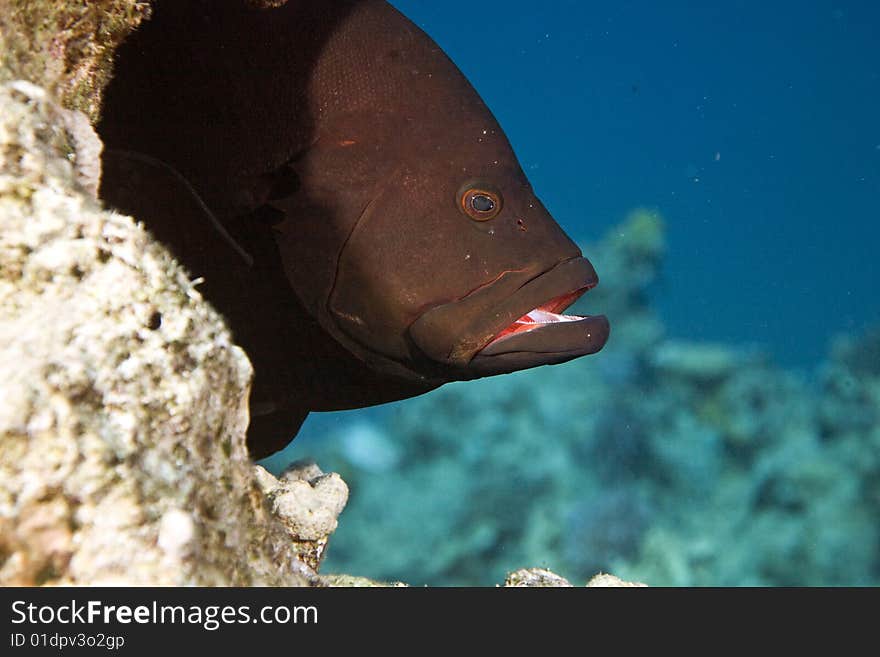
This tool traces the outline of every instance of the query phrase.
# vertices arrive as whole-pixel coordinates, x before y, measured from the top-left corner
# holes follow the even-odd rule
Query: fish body
[[[469,379],[569,360],[601,349],[610,333],[606,318],[566,316],[561,311],[597,282],[596,272],[536,197],[501,127],[468,81],[431,38],[387,3],[377,0],[290,0],[280,8],[256,10],[241,2],[159,2],[154,15],[121,49],[98,130],[108,146],[101,195],[108,203],[139,216],[204,284],[204,294],[225,316],[256,367],[248,445],[257,457],[286,445],[308,411],[359,407],[417,395],[450,381]],[[145,154],[162,165],[150,165],[134,154]]]

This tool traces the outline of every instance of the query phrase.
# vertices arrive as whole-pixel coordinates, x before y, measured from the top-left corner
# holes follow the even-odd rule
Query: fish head
[[[581,317],[561,313],[599,280],[594,269],[536,196],[503,132],[481,100],[475,109],[441,121],[408,120],[398,115],[360,117],[352,114],[324,134],[298,166],[305,186],[310,190],[313,214],[325,214],[326,220],[310,223],[321,228],[324,237],[304,236],[298,245],[333,244],[330,248],[285,259],[301,271],[293,286],[328,332],[372,367],[390,374],[427,381],[470,379],[569,360],[602,349],[610,330],[605,316]],[[282,242],[297,243],[295,235]]]
[[[385,3],[363,3],[333,32],[311,75],[309,112],[314,118],[314,139],[292,164],[301,183],[300,192],[287,202],[306,205],[283,208],[293,219],[280,226],[279,243],[291,283],[306,307],[335,338],[377,371],[432,382],[481,377],[569,359],[600,350],[610,333],[606,318],[565,316],[563,310],[598,282],[595,270],[538,199],[495,117],[459,69],[426,34]],[[356,54],[358,66],[341,66],[341,52]]]

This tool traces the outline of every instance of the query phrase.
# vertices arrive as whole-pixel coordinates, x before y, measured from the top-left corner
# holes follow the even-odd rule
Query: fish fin
[[[277,411],[259,415],[252,414],[247,433],[247,446],[252,458],[256,460],[266,457],[284,448],[293,440],[302,424],[308,415],[309,410],[298,407],[288,407]]]

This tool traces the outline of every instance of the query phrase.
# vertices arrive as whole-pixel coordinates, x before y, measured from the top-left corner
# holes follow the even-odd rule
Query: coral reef
[[[0,297],[0,503],[0,584],[256,584],[321,585],[315,571],[348,491],[337,475],[324,475],[314,466],[285,473],[280,481],[253,466],[243,442],[252,368],[217,314],[202,299],[186,272],[133,219],[102,210],[96,201],[101,145],[88,120],[95,118],[115,45],[149,12],[147,3],[128,1],[88,3],[42,2],[0,5]]]
[[[63,0],[0,0],[0,83],[20,79],[40,85],[65,108],[81,111],[93,122],[97,119],[101,101],[101,93],[110,76],[113,52],[129,32],[149,16],[150,2],[134,0],[91,0],[87,2],[67,2]]]
[[[602,275],[602,284],[578,303],[582,310],[607,312],[614,326],[610,342],[599,356],[497,378],[449,386],[401,405],[383,418],[360,418],[308,446],[307,453],[342,473],[353,490],[345,523],[334,538],[325,567],[428,584],[489,584],[524,564],[540,564],[582,582],[599,570],[655,585],[823,585],[880,583],[880,355],[880,330],[860,338],[841,337],[814,378],[781,370],[752,348],[682,341],[668,337],[649,301],[664,255],[663,223],[654,211],[637,210],[599,244],[584,248]],[[300,457],[306,452],[294,443],[289,452]]]
[[[324,508],[319,521],[289,504],[273,509],[258,484],[243,438],[248,419],[246,402],[252,371],[244,353],[234,345],[221,319],[201,298],[193,281],[132,219],[103,211],[95,199],[100,173],[100,142],[88,121],[95,118],[115,46],[149,12],[147,3],[129,1],[78,3],[44,1],[0,5],[0,347],[0,566],[1,584],[320,584],[315,571],[332,525],[326,513],[338,514],[345,502],[344,483],[310,469],[305,486],[315,485],[308,509]],[[265,472],[259,482],[279,492],[294,486],[291,474],[278,483]]]
[[[77,183],[75,170],[67,156],[60,111],[39,87],[18,82],[0,86],[0,360],[0,583],[6,584],[310,584],[318,578],[304,563],[332,529],[326,517],[318,524],[284,522],[291,512],[272,511],[257,484],[244,440],[247,392],[252,372],[244,352],[234,345],[219,316],[205,304],[187,274],[132,219],[103,211]],[[339,484],[315,488],[322,503],[337,514],[341,508]]]
[[[537,568],[530,569],[520,569],[509,574],[505,581],[505,587],[545,587],[549,588],[558,587],[572,587],[572,585],[568,580],[545,569]]]

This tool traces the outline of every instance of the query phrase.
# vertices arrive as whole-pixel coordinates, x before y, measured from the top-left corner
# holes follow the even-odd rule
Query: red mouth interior
[[[496,335],[489,344],[514,334],[528,331],[549,323],[564,321],[575,321],[583,319],[583,317],[558,314],[577,300],[590,287],[584,287],[574,291],[554,298],[522,316]]]

